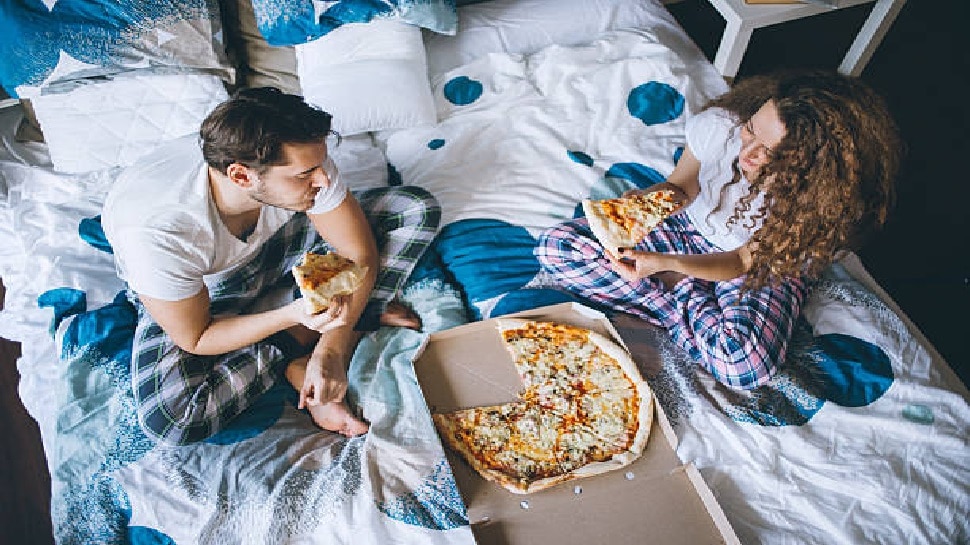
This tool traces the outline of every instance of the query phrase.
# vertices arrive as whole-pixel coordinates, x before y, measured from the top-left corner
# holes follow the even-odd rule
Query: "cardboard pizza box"
[[[475,540],[482,545],[525,545],[551,543],[559,545],[600,543],[641,545],[653,543],[668,545],[741,544],[717,502],[693,464],[682,464],[675,454],[677,438],[655,395],[655,416],[643,455],[626,467],[595,476],[572,480],[532,494],[515,494],[479,476],[459,455],[443,447],[464,502]],[[498,404],[515,400],[523,387],[493,319],[464,325],[430,335],[416,353],[413,367],[431,413]],[[594,330],[627,347],[617,331],[603,314],[577,303],[565,303],[505,316],[559,322]],[[633,357],[642,369],[644,365],[642,353]],[[655,352],[647,351],[646,358],[658,358]]]

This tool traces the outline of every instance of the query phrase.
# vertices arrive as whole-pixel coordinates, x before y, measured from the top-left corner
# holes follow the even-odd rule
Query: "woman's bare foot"
[[[419,316],[410,308],[398,301],[392,301],[387,304],[384,312],[380,317],[380,324],[384,326],[399,327],[403,327],[419,331],[422,324]]]
[[[308,409],[314,422],[321,428],[339,433],[347,437],[354,437],[365,433],[369,430],[369,425],[352,414],[346,404],[340,401],[336,401],[321,405],[311,406]]]

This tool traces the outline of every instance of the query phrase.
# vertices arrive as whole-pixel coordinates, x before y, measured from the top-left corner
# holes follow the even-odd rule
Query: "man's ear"
[[[252,187],[255,182],[255,171],[240,163],[231,163],[226,169],[226,174],[229,180],[241,188],[248,189]]]

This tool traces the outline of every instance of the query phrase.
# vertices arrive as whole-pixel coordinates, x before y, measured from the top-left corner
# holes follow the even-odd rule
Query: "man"
[[[243,89],[212,111],[203,123],[199,135],[178,139],[126,169],[108,194],[102,216],[104,229],[139,316],[133,350],[133,386],[140,422],[148,434],[166,443],[185,444],[205,439],[221,429],[284,375],[299,392],[299,408],[307,407],[318,426],[352,437],[369,429],[345,404],[347,366],[362,332],[383,324],[419,328],[421,323],[412,312],[392,299],[435,234],[441,213],[433,196],[417,187],[380,188],[353,195],[340,180],[326,145],[332,116],[274,88]],[[362,287],[317,317],[306,314],[302,300],[292,300],[296,290],[290,270],[307,250],[335,252],[368,268]]]

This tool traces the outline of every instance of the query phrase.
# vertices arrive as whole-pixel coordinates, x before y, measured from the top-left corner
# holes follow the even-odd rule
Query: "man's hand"
[[[347,390],[348,384],[344,359],[337,352],[330,350],[314,351],[307,364],[304,380],[299,392],[298,408],[302,409],[308,406],[315,406],[343,400]]]
[[[325,310],[317,314],[309,314],[306,310],[305,302],[300,298],[289,304],[290,309],[294,315],[294,320],[312,330],[322,333],[339,327],[348,325],[348,307],[351,297],[347,295],[338,295],[333,298],[329,307]]]

